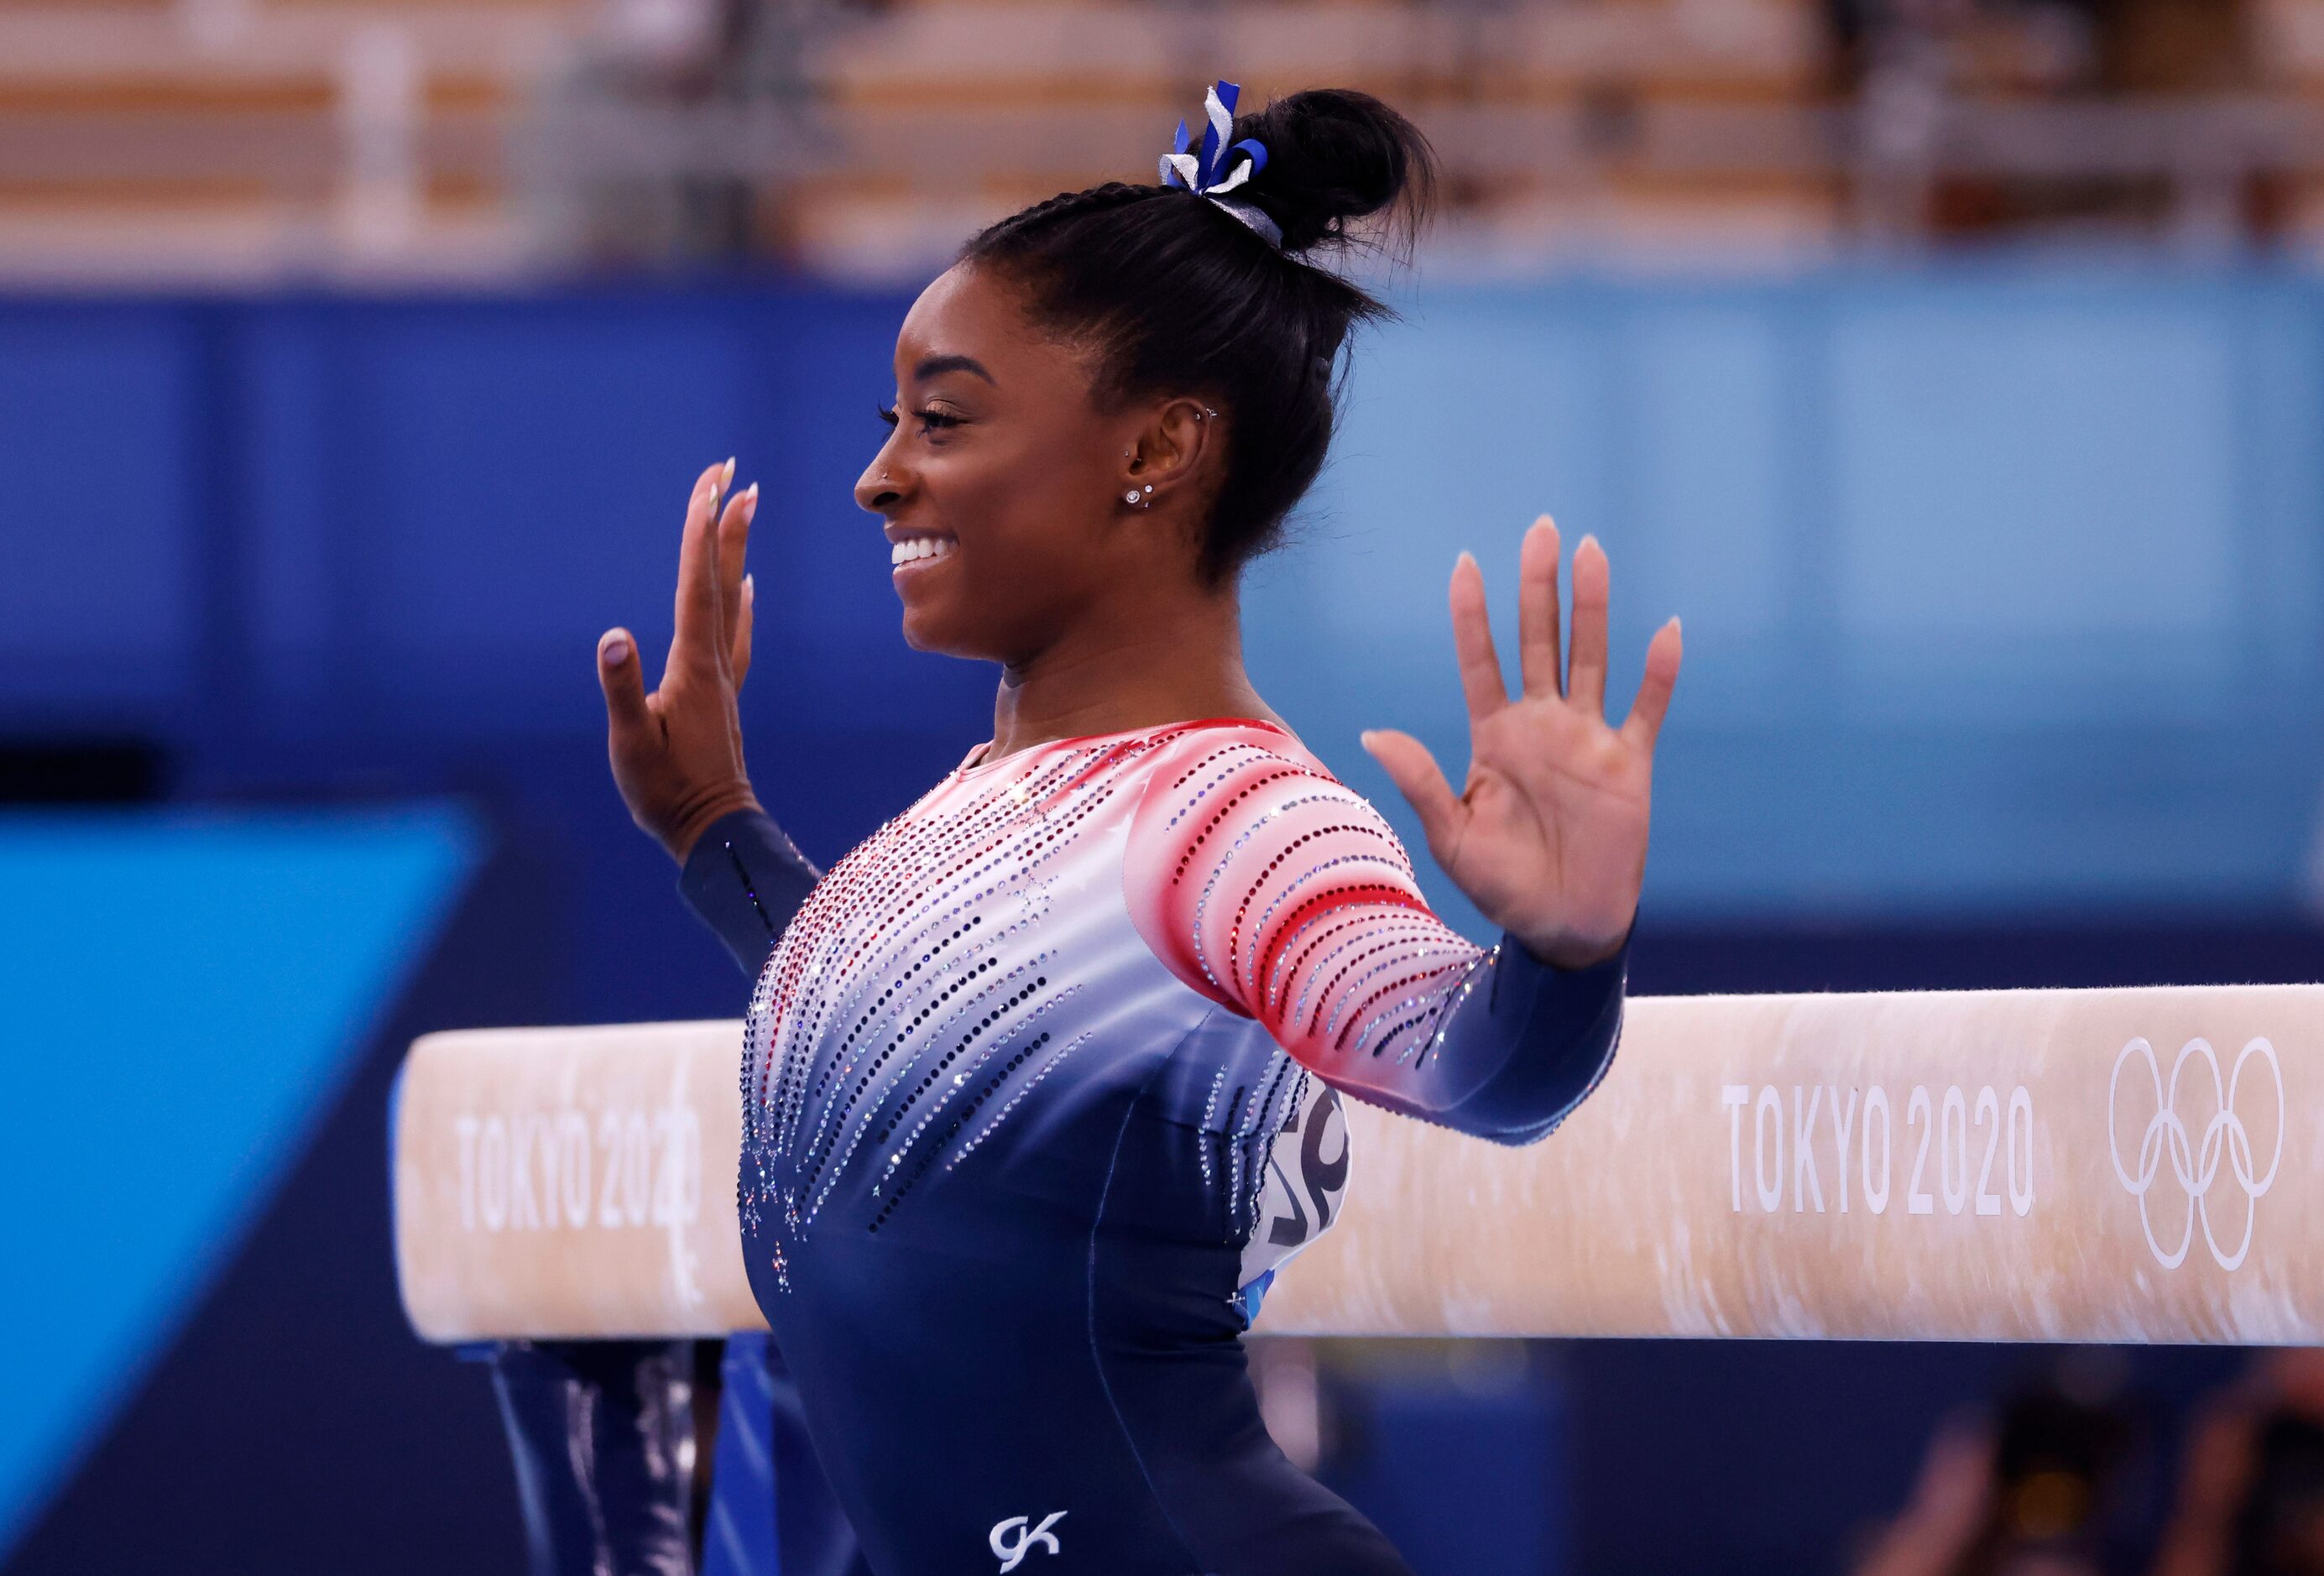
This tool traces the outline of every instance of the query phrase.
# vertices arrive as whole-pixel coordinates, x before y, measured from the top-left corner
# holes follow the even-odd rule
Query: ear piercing
[[[1141,506],[1150,504],[1150,496],[1155,490],[1153,484],[1148,484],[1142,489],[1134,487],[1127,491],[1124,495],[1124,502],[1129,504]]]

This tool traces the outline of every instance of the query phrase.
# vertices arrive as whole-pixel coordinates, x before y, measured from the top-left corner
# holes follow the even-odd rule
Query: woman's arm
[[[1132,828],[1124,892],[1150,945],[1190,985],[1259,1020],[1305,1064],[1356,1095],[1500,1141],[1526,1142],[1547,1133],[1602,1077],[1618,1038],[1628,948],[1644,873],[1653,750],[1680,668],[1680,634],[1674,619],[1650,641],[1637,702],[1618,729],[1604,719],[1609,573],[1603,550],[1586,538],[1575,555],[1571,677],[1563,670],[1557,530],[1545,517],[1526,534],[1520,560],[1521,696],[1508,696],[1488,625],[1481,574],[1465,553],[1453,570],[1450,604],[1472,741],[1465,788],[1455,796],[1424,745],[1401,733],[1369,733],[1363,742],[1413,803],[1438,863],[1503,935],[1493,949],[1479,950],[1429,913],[1402,845],[1371,806],[1270,730],[1189,733],[1154,774]]]
[[[705,471],[689,499],[681,539],[673,640],[658,688],[647,694],[636,643],[626,629],[610,630],[598,642],[598,670],[608,712],[608,751],[613,777],[634,821],[678,861],[681,894],[752,977],[819,875],[759,806],[745,770],[738,698],[751,663],[755,586],[742,565],[760,492],[755,484],[727,500],[733,460]]]
[[[774,945],[820,876],[764,811],[752,807],[731,812],[708,825],[696,839],[682,865],[678,889],[688,906],[720,938],[747,974],[755,979]]]
[[[1595,1084],[1612,1058],[1620,1024],[1628,944],[1592,965],[1567,971],[1540,961],[1506,933],[1496,948],[1480,949],[1443,925],[1426,907],[1402,845],[1374,807],[1282,736],[1257,730],[1207,729],[1186,736],[1158,764],[1133,821],[1125,862],[1125,895],[1147,943],[1182,980],[1236,1011],[1256,1018],[1302,1064],[1356,1097],[1498,1141],[1521,1144],[1545,1136]]]
[[[633,820],[683,866],[704,831],[734,812],[759,808],[744,764],[738,697],[751,662],[755,588],[742,564],[760,491],[755,484],[730,500],[724,496],[735,463],[731,459],[699,476],[688,502],[681,539],[672,641],[657,689],[646,692],[637,642],[625,628],[610,629],[598,641],[597,666],[608,714],[608,751],[613,775]]]

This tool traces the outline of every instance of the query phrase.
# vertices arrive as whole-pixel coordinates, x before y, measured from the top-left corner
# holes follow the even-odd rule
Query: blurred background
[[[0,1562],[7,1571],[508,1571],[521,1567],[514,1485],[484,1369],[410,1338],[391,1278],[383,1139],[389,1080],[411,1036],[437,1027],[733,1016],[742,985],[606,780],[592,648],[616,621],[659,647],[686,489],[727,454],[768,492],[755,540],[761,649],[743,710],[762,797],[826,863],[987,736],[991,671],[904,650],[881,539],[850,502],[908,300],[975,226],[1056,190],[1147,172],[1207,82],[1369,88],[1415,115],[1447,159],[1449,211],[1397,292],[1405,318],[1360,346],[1346,433],[1290,548],[1255,568],[1246,603],[1258,682],[1325,760],[1389,805],[1356,730],[1404,725],[1457,762],[1463,737],[1440,587],[1458,549],[1480,555],[1508,621],[1517,535],[1540,509],[1609,544],[1624,687],[1654,624],[1683,614],[1689,666],[1665,745],[1634,987],[1646,992],[2319,980],[2324,953],[2324,0],[0,0],[0,1202],[11,1249],[0,1282]],[[1256,1353],[1277,1437],[1383,1523],[1425,1574],[2324,1571],[2324,1379],[2295,1355],[1913,1346],[1275,1342]]]

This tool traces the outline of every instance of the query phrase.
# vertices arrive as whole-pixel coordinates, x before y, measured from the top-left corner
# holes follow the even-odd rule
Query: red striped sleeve
[[[1133,818],[1124,865],[1125,895],[1134,921],[1150,947],[1183,982],[1235,1011],[1260,1020],[1286,1052],[1334,1082],[1366,1086],[1399,1082],[1391,1070],[1417,1073],[1443,1021],[1489,955],[1439,921],[1421,897],[1409,856],[1382,816],[1282,732],[1250,724],[1196,729],[1165,747]]]

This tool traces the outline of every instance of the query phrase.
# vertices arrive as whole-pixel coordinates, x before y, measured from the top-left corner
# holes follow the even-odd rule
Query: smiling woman
[[[1405,1562],[1357,1513],[1289,1465],[1261,1424],[1240,1339],[1282,1264],[1333,1221],[1350,1177],[1342,1094],[1506,1143],[1543,1138],[1592,1089],[1613,1055],[1646,844],[1653,746],[1680,664],[1675,622],[1654,638],[1637,704],[1618,728],[1604,719],[1609,568],[1594,541],[1575,552],[1570,673],[1562,659],[1559,538],[1545,519],[1526,537],[1519,567],[1523,693],[1506,692],[1476,565],[1463,554],[1450,589],[1473,754],[1459,794],[1416,740],[1382,732],[1364,741],[1415,804],[1434,857],[1504,935],[1480,950],[1434,918],[1387,822],[1323,768],[1253,689],[1241,665],[1237,571],[1271,543],[1324,461],[1349,330],[1383,309],[1324,263],[1331,253],[1416,223],[1430,184],[1427,144],[1395,111],[1355,92],[1303,92],[1239,121],[1221,83],[1199,153],[1180,139],[1157,186],[1111,185],[1045,201],[982,233],[913,305],[897,340],[892,430],[855,487],[889,537],[908,642],[1000,666],[991,740],[819,878],[759,806],[745,773],[735,695],[749,668],[752,594],[742,565],[757,490],[729,499],[731,461],[697,482],[681,543],[678,631],[659,688],[649,696],[625,631],[600,641],[613,771],[635,818],[683,864],[683,892],[757,978],[742,1046],[740,1203],[745,1263],[829,1486],[777,1505],[832,1504],[853,1568],[899,1575],[1024,1565],[1144,1576],[1404,1572]]]

